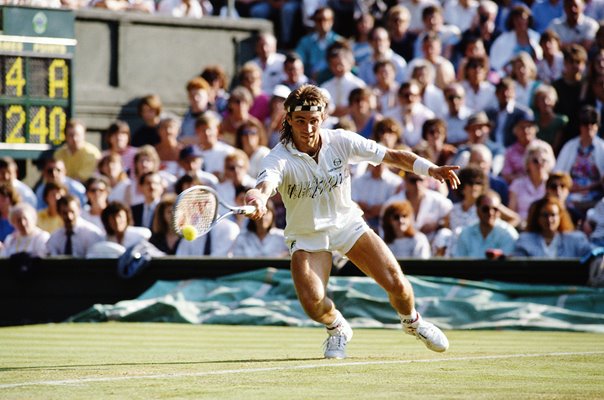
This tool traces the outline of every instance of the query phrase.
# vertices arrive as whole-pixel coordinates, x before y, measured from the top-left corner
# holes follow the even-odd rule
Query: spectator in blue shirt
[[[47,204],[43,196],[46,183],[51,182],[63,185],[66,187],[69,193],[78,197],[80,204],[85,204],[87,201],[85,193],[85,188],[83,184],[76,180],[66,176],[66,170],[64,162],[62,160],[52,157],[43,159],[41,171],[42,179],[41,184],[36,188],[35,192],[37,199],[37,207],[39,211],[47,207]]]
[[[564,12],[563,5],[563,0],[541,0],[533,3],[531,10],[533,18],[533,28],[541,35],[553,20],[562,16]]]
[[[463,229],[459,236],[454,253],[456,257],[486,258],[487,250],[500,250],[504,255],[508,255],[512,253],[514,249],[514,245],[519,235],[512,226],[500,219],[500,211],[501,201],[499,195],[490,189],[488,192],[478,197],[476,204],[479,222]]]
[[[305,71],[309,77],[316,81],[320,73],[328,69],[326,55],[327,48],[332,44],[337,41],[343,40],[343,38],[332,30],[334,22],[334,14],[332,9],[328,7],[320,7],[315,12],[313,16],[315,23],[315,31],[302,37],[296,48],[296,53],[302,58]]]
[[[15,229],[10,221],[9,215],[11,207],[15,205],[21,201],[20,196],[10,183],[0,183],[0,241],[4,241],[8,235],[12,233]]]
[[[515,246],[514,255],[518,256],[547,258],[552,259],[569,257],[574,258],[581,258],[592,250],[592,246],[584,233],[575,230],[570,216],[563,204],[557,197],[547,196],[532,203],[528,214],[526,231],[521,234]]]

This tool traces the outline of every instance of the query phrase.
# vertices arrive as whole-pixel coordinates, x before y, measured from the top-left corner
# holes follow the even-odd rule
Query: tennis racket
[[[209,187],[200,185],[196,185],[183,191],[177,197],[173,210],[173,223],[175,230],[179,235],[183,236],[182,228],[186,226],[193,226],[196,230],[197,236],[203,235],[210,231],[219,221],[234,214],[243,214],[248,215],[252,213],[257,209],[253,206],[246,206],[238,207],[230,205],[222,201],[215,190]],[[230,210],[222,215],[218,215],[219,204]]]

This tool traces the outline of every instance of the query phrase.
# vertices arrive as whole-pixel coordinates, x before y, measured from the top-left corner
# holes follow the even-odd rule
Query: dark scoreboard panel
[[[75,18],[73,11],[27,7],[0,6],[0,155],[11,155],[17,158],[33,157],[40,152],[62,143],[64,139],[64,128],[68,119],[73,116],[73,61],[76,45],[74,32]]]
[[[0,141],[9,144],[60,144],[64,138],[63,133],[66,121],[72,114],[72,100],[71,57],[48,54],[38,54],[31,52],[0,53],[0,127],[2,133]],[[47,45],[46,49],[55,51],[61,49],[53,45]],[[0,52],[3,42],[4,37],[0,36]],[[44,46],[38,45],[37,50],[44,49]]]

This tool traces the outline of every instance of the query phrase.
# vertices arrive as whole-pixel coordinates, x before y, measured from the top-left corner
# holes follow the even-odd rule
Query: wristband
[[[436,165],[426,159],[421,157],[417,157],[413,165],[413,172],[418,175],[423,176],[429,176],[429,169],[432,167],[436,167]]]

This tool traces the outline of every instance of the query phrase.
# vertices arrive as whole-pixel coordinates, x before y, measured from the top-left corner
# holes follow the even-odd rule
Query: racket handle
[[[238,213],[240,214],[249,215],[255,212],[256,211],[256,207],[255,206],[247,205],[240,207],[240,208]]]

